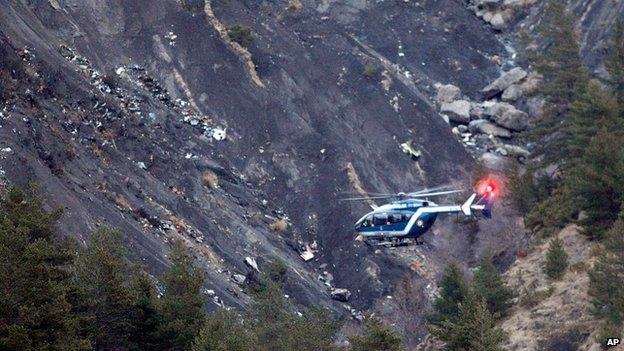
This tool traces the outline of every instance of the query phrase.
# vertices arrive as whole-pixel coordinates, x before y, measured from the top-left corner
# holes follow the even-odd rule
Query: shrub
[[[239,24],[235,24],[227,27],[227,33],[230,39],[235,42],[242,46],[246,46],[252,43],[254,39],[253,37],[251,27]]]
[[[280,232],[286,230],[288,226],[288,223],[286,219],[279,219],[274,222],[269,225],[271,226],[269,226],[272,231]]]
[[[218,187],[218,177],[215,173],[211,171],[208,171],[203,173],[202,178],[202,183],[208,188],[213,189]]]
[[[366,64],[366,65],[363,72],[363,75],[368,78],[373,78],[377,75],[378,71],[378,66],[374,62],[370,62]]]
[[[546,259],[545,263],[543,267],[543,272],[551,279],[560,279],[565,273],[565,271],[568,266],[568,256],[563,246],[562,240],[558,238],[554,238],[550,243],[546,255]]]

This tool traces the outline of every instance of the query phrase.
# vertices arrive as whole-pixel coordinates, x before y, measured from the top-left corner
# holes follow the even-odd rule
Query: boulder
[[[507,152],[508,155],[516,157],[522,157],[526,158],[530,156],[530,152],[524,148],[520,146],[507,144],[505,144],[500,147],[503,149]]]
[[[485,87],[482,91],[486,99],[491,98],[499,94],[510,86],[519,82],[527,76],[527,72],[520,67],[516,67],[509,71],[504,73],[492,83]],[[495,19],[493,17],[492,21]]]
[[[460,125],[457,126],[457,128],[460,133],[464,133],[468,132],[468,127],[465,125],[460,124]]]
[[[505,157],[489,152],[485,152],[480,158],[481,163],[487,168],[491,170],[500,171],[505,171],[507,167],[507,161]]]
[[[525,81],[520,84],[520,85],[523,95],[529,95],[534,93],[538,90],[540,85],[542,81],[542,76],[534,72],[531,72],[527,77]]]
[[[489,22],[494,30],[503,30],[506,26],[507,24],[505,18],[502,13],[499,12],[494,15]]]
[[[516,109],[505,111],[505,113],[502,116],[495,119],[495,123],[510,130],[519,132],[528,129],[528,115],[524,112]]]
[[[443,103],[441,107],[441,112],[449,117],[451,121],[462,123],[468,123],[470,120],[470,102],[463,100],[458,100],[448,103]]]
[[[471,120],[483,119],[484,117],[484,105],[480,103],[472,103],[471,106],[470,112],[470,116]]]
[[[494,120],[503,116],[506,112],[511,111],[517,109],[513,105],[503,102],[498,102],[488,101],[483,104],[483,115],[490,118]]]
[[[519,99],[523,96],[523,91],[520,85],[516,84],[514,84],[505,89],[505,90],[502,95],[502,100],[507,102],[511,102],[515,101]]]
[[[437,95],[436,99],[438,103],[442,104],[443,103],[449,103],[459,98],[461,94],[461,90],[457,86],[450,84],[440,85],[437,88]]]
[[[468,126],[470,132],[475,133],[480,133],[484,134],[491,135],[503,138],[511,138],[511,132],[504,128],[498,126],[486,120],[483,119],[479,120],[471,121]]]
[[[341,288],[336,288],[332,290],[330,294],[332,299],[343,302],[347,302],[351,296],[351,292],[347,289]]]

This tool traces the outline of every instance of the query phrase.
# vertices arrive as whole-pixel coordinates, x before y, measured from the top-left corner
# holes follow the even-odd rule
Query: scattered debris
[[[410,156],[414,161],[418,161],[421,156],[421,151],[414,146],[412,139],[401,144],[400,145],[401,150],[406,154]]]
[[[171,47],[175,46],[175,40],[177,39],[177,35],[171,31],[166,34],[168,35],[165,35],[165,38],[169,40],[169,44]]]
[[[258,272],[260,272],[259,268],[258,267],[257,263],[255,259],[250,257],[246,257],[244,262],[245,262],[246,265],[255,270]]]
[[[351,295],[351,293],[348,289],[342,288],[335,288],[331,290],[330,294],[332,299],[343,302],[348,302],[349,299]]]

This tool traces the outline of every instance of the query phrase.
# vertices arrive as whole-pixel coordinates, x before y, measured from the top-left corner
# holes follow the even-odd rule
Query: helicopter
[[[459,213],[468,217],[480,215],[487,219],[492,218],[492,208],[498,187],[496,182],[491,179],[486,179],[478,183],[477,188],[479,195],[475,191],[463,204],[449,205],[439,205],[429,200],[429,198],[464,192],[458,189],[446,190],[447,186],[407,193],[389,194],[372,194],[366,197],[348,198],[342,200],[351,201],[395,198],[399,199],[378,207],[374,207],[372,211],[361,217],[355,224],[355,229],[359,234],[356,240],[363,241],[367,244],[377,246],[404,246],[413,243],[420,245],[424,243],[417,239],[428,232],[434,224],[439,214],[446,214]]]

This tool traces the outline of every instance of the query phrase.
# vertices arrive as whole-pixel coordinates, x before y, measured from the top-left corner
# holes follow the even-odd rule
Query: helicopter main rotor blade
[[[427,193],[413,193],[405,194],[408,196],[412,198],[426,197],[435,196],[439,196],[463,192],[463,190],[448,190],[450,191],[446,191]]]
[[[420,194],[424,193],[440,191],[452,188],[453,186],[449,184],[445,185],[443,185],[430,188],[423,189],[415,192],[411,192],[408,194]]]
[[[364,197],[360,197],[346,198],[340,199],[340,201],[362,201],[378,199],[385,199],[395,197],[397,196],[394,194],[391,195],[377,196]]]

